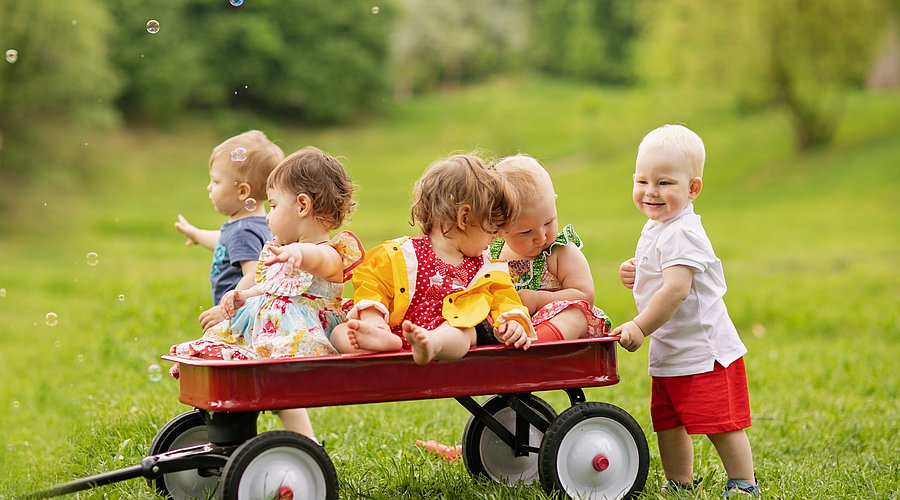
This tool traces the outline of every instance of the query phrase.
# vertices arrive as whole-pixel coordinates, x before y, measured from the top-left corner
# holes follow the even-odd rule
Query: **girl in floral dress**
[[[473,155],[455,155],[431,164],[415,185],[415,201],[411,210],[412,219],[420,224],[423,235],[411,238],[405,237],[390,240],[370,250],[353,277],[355,306],[348,314],[349,322],[334,329],[332,340],[341,352],[371,352],[411,349],[415,363],[424,365],[434,360],[453,360],[464,356],[472,346],[482,343],[501,343],[527,350],[534,335],[530,319],[512,285],[506,264],[489,260],[484,254],[496,228],[505,224],[515,209],[500,178]]]
[[[523,303],[532,315],[538,340],[561,340],[609,335],[611,322],[604,312],[594,305],[594,286],[589,266],[581,250],[582,242],[570,224],[559,231],[556,207],[556,195],[549,175],[535,158],[524,155],[515,155],[502,160],[493,167],[507,182],[519,200],[529,200],[515,219],[499,231],[499,236],[490,246],[490,258],[506,260],[515,286]]]
[[[346,320],[342,305],[343,283],[350,278],[352,269],[361,262],[364,252],[358,239],[351,232],[343,231],[331,238],[329,232],[340,227],[356,206],[352,198],[353,185],[343,165],[333,157],[315,148],[307,147],[285,158],[273,171],[266,182],[270,207],[267,220],[274,236],[261,252],[257,268],[256,285],[246,290],[232,290],[223,296],[221,303],[227,319],[207,329],[201,339],[174,345],[170,351],[180,357],[233,360],[338,355],[329,338],[334,327]],[[286,427],[311,436],[311,426],[307,430],[308,417],[294,414],[302,409],[279,412]],[[288,421],[294,416],[301,420],[294,425]],[[177,364],[173,373],[177,379]]]

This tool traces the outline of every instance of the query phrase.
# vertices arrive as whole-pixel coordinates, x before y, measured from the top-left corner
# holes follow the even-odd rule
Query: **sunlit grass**
[[[750,350],[747,360],[755,424],[750,430],[758,473],[770,498],[888,497],[900,488],[897,377],[900,283],[900,213],[892,201],[900,184],[900,94],[853,95],[835,147],[801,157],[792,152],[788,122],[776,113],[736,116],[711,96],[701,101],[638,90],[607,89],[539,79],[503,79],[475,88],[437,94],[392,107],[384,115],[339,128],[309,130],[256,121],[183,118],[168,133],[139,129],[88,138],[91,176],[74,191],[61,188],[70,180],[10,195],[16,216],[2,225],[0,281],[0,380],[0,494],[12,495],[138,463],[159,427],[187,408],[179,402],[176,382],[151,382],[146,371],[171,344],[197,335],[196,314],[207,305],[209,252],[186,246],[172,225],[179,212],[201,227],[216,227],[222,222],[205,196],[209,150],[223,138],[248,128],[262,128],[288,152],[310,143],[344,158],[359,189],[359,209],[349,226],[368,246],[415,229],[407,225],[410,185],[429,162],[448,153],[478,148],[498,155],[524,151],[544,160],[557,185],[561,221],[573,223],[585,241],[601,306],[617,324],[634,315],[633,299],[616,279],[617,264],[632,254],[643,221],[629,200],[633,155],[643,133],[664,122],[683,122],[701,133],[709,150],[704,190],[696,207],[726,268],[729,310]],[[461,463],[447,464],[414,448],[416,438],[459,443],[468,414],[451,400],[312,409],[313,422],[336,465],[345,497],[545,498],[539,487],[507,488],[469,477]],[[620,385],[587,391],[589,400],[612,402],[630,412],[648,433],[652,459],[647,491],[657,491],[663,480],[649,421],[646,352],[619,354]],[[717,498],[726,478],[715,452],[705,439],[697,439],[695,471],[705,479],[698,498]],[[81,497],[153,498],[143,481],[134,480],[84,493]],[[560,411],[567,405],[562,393],[541,394]],[[260,421],[262,429],[278,429],[277,419],[265,414]],[[48,311],[59,315],[56,327],[44,323]],[[87,265],[87,252],[98,252],[99,264]]]

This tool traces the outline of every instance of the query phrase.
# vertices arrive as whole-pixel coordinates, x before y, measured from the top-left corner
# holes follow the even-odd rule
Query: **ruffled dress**
[[[334,327],[346,321],[346,308],[342,296],[344,283],[335,283],[299,270],[289,275],[285,271],[285,265],[279,262],[268,267],[263,263],[273,255],[264,247],[257,266],[256,276],[257,286],[262,294],[249,298],[234,316],[207,329],[200,339],[173,346],[172,351],[177,356],[210,359],[239,360],[273,358],[322,356],[339,354],[328,339]],[[364,251],[359,239],[350,231],[343,231],[324,244],[332,245],[341,257],[344,265],[344,281],[350,280],[352,269],[362,262]]]
[[[574,230],[573,226],[569,224],[562,229],[555,240],[537,257],[533,259],[511,260],[507,261],[513,283],[517,291],[521,289],[551,291],[557,291],[561,289],[561,284],[558,278],[549,271],[545,262],[556,246],[565,246],[569,243],[575,244],[579,249],[583,247],[583,242]],[[551,319],[569,307],[576,307],[584,313],[588,326],[586,337],[597,337],[609,335],[611,328],[611,322],[607,315],[598,307],[583,300],[562,300],[549,303],[537,311],[532,317],[532,322],[536,326]],[[502,238],[496,238],[489,248],[492,259],[498,259],[505,242]]]

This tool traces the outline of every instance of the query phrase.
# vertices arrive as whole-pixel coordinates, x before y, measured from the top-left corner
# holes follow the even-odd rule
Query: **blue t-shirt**
[[[272,238],[265,216],[251,216],[224,223],[220,230],[220,235],[213,252],[213,258],[210,273],[210,280],[214,305],[218,305],[222,297],[227,291],[234,289],[243,276],[241,261],[257,261],[265,242]]]

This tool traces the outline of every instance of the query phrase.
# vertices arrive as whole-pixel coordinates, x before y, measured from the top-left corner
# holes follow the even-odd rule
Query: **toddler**
[[[495,239],[490,247],[490,257],[507,261],[513,282],[521,300],[531,314],[538,340],[560,340],[608,335],[611,324],[605,313],[594,305],[594,283],[588,263],[580,248],[584,245],[570,224],[559,230],[556,206],[556,195],[550,176],[535,158],[524,155],[515,155],[499,161],[494,168],[508,183],[516,200],[527,200],[517,217],[499,231],[500,238]]]
[[[215,147],[209,159],[209,173],[210,181],[207,186],[209,197],[217,211],[228,218],[219,230],[203,230],[192,225],[179,213],[174,227],[188,238],[187,245],[198,244],[213,251],[213,259],[210,272],[213,306],[200,314],[199,321],[203,331],[226,318],[219,304],[224,293],[237,287],[244,289],[252,286],[256,262],[264,243],[272,237],[266,221],[263,202],[267,177],[284,157],[284,153],[260,131],[252,130],[230,138]]]
[[[286,157],[268,177],[266,187],[271,208],[266,218],[275,237],[260,253],[256,273],[256,285],[246,290],[232,290],[223,295],[222,306],[226,319],[207,330],[201,339],[172,346],[172,352],[178,356],[232,360],[337,355],[329,339],[332,329],[347,320],[342,308],[343,283],[351,276],[350,271],[362,261],[363,251],[358,239],[346,230],[330,238],[329,232],[340,227],[355,207],[352,197],[353,185],[343,165],[335,158],[315,148],[307,147]],[[278,413],[285,428],[312,437],[312,429],[304,410],[285,410]]]
[[[744,429],[751,425],[749,398],[743,355],[747,352],[729,316],[723,299],[726,289],[721,261],[716,256],[692,203],[701,192],[705,150],[702,140],[692,131],[680,125],[666,125],[647,133],[639,147],[634,174],[633,200],[638,210],[648,217],[637,245],[635,257],[620,264],[620,279],[626,287],[632,288],[639,315],[611,332],[620,336],[620,344],[630,351],[638,350],[646,336],[652,335],[649,353],[649,373],[652,377],[651,416],[667,481],[663,490],[692,489],[693,447],[690,434],[706,434],[716,448],[728,475],[724,496],[743,494],[758,497],[760,492],[755,479],[751,447]]]
[[[524,349],[529,347],[534,335],[530,319],[512,285],[506,264],[489,260],[484,253],[497,228],[505,225],[515,210],[500,178],[473,155],[455,155],[432,163],[415,185],[411,218],[421,226],[422,236],[393,239],[371,249],[353,277],[355,305],[348,314],[349,322],[334,329],[332,340],[341,352],[370,352],[411,349],[416,364],[425,365],[435,359],[451,360],[463,357],[472,346],[481,343],[502,343]]]

